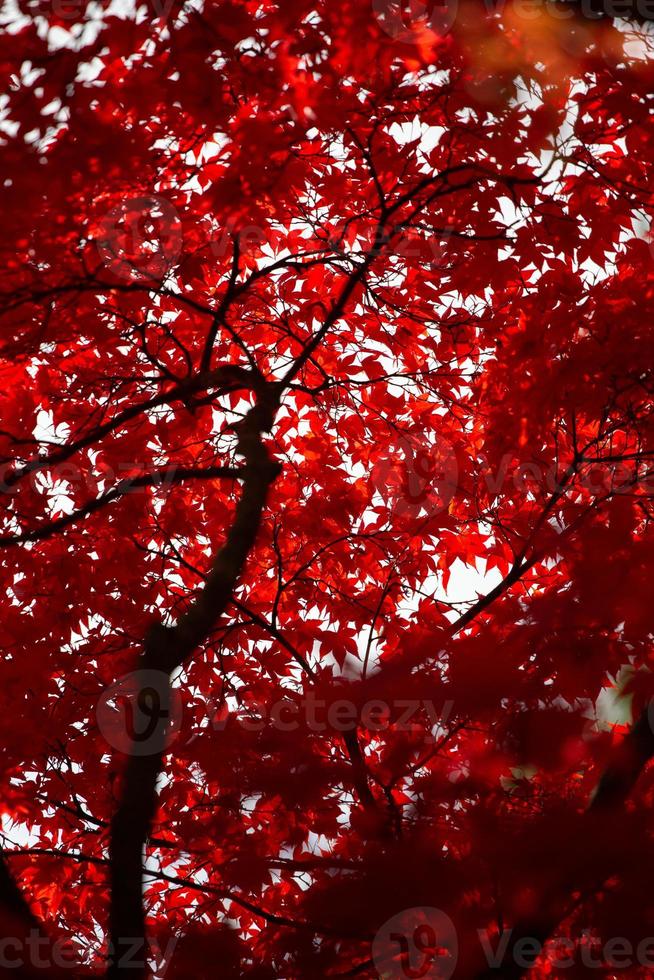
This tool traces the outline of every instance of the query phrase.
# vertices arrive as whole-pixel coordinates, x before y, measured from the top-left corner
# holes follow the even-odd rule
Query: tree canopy
[[[404,8],[383,0],[205,0],[138,3],[23,0],[5,14],[2,32],[0,371],[1,780],[3,824],[0,888],[1,975],[250,978],[551,976],[565,948],[573,964],[562,975],[651,975],[654,930],[651,754],[652,563],[654,282],[652,246],[654,53],[648,28],[544,3]],[[34,964],[34,935],[48,964]]]

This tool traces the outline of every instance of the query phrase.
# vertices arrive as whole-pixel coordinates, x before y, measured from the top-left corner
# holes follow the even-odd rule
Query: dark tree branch
[[[41,945],[47,942],[47,936],[40,921],[33,912],[15,881],[7,865],[6,857],[11,854],[0,845],[0,938],[7,939],[16,944],[14,949],[10,944],[7,951],[13,963],[14,953],[19,949],[23,954],[29,943],[35,940]],[[34,980],[37,976],[45,980],[60,980],[65,972],[54,967],[37,969],[22,956],[17,954],[15,966],[8,967],[4,961],[0,968],[0,978],[12,977],[16,980]],[[68,976],[72,976],[71,971],[67,970]]]
[[[238,467],[216,466],[201,468],[181,467],[173,464],[139,476],[122,480],[110,490],[62,517],[46,522],[31,530],[27,530],[14,535],[0,535],[0,549],[25,543],[38,541],[49,538],[86,517],[102,509],[109,504],[146,486],[161,487],[165,488],[185,481],[222,478],[237,479],[241,476],[242,472]]]
[[[1,488],[4,492],[8,492],[24,478],[30,474],[65,462],[79,451],[95,444],[130,421],[153,409],[175,401],[191,399],[195,394],[211,389],[221,389],[225,386],[230,386],[230,390],[234,390],[234,386],[250,387],[252,383],[251,373],[240,366],[227,365],[213,371],[200,374],[150,398],[133,404],[119,412],[111,419],[46,455],[39,455],[25,463],[9,467],[2,472]]]
[[[238,436],[237,452],[245,458],[242,492],[232,524],[197,597],[173,627],[155,624],[146,637],[140,665],[142,669],[159,671],[168,676],[185,661],[209,634],[228,603],[256,537],[270,486],[279,472],[279,465],[271,460],[262,439],[262,433],[271,429],[277,404],[270,388],[267,399],[262,395],[237,428]],[[143,851],[156,810],[156,782],[161,769],[165,746],[161,744],[152,755],[131,755],[126,767],[122,797],[111,823],[110,864],[110,959],[108,975],[112,979],[126,973],[120,960],[136,940],[145,951],[145,919],[142,899],[143,877]],[[146,974],[145,969],[137,974],[132,969],[126,972],[135,979]]]

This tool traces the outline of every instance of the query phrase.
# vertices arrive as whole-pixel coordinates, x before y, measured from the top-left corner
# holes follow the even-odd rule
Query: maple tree
[[[491,976],[616,974],[605,942],[620,937],[637,949],[654,931],[649,865],[652,856],[651,620],[654,302],[652,215],[654,54],[645,25],[468,3],[411,22],[389,3],[239,0],[132,7],[30,0],[6,16],[0,43],[3,101],[0,471],[2,834],[0,913],[3,976],[146,975],[144,949],[171,949],[166,977]],[[68,963],[6,960],[36,935],[43,946],[65,940]],[[403,914],[426,908],[420,941],[402,933]],[[605,950],[592,967],[577,956],[564,969],[559,947],[587,953],[590,944]],[[458,951],[435,954],[441,923],[453,925]],[[598,708],[608,688],[620,694],[623,723]],[[643,949],[627,975],[652,975]]]

